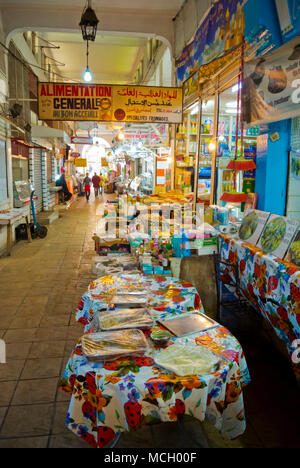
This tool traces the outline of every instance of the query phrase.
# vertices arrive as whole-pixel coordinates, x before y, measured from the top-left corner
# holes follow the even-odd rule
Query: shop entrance
[[[109,143],[103,138],[97,137],[95,140],[95,144],[91,145],[85,145],[82,152],[82,157],[87,160],[87,168],[79,168],[79,173],[88,173],[91,175],[95,173],[99,174],[101,172],[105,173],[107,171],[107,167],[103,167],[103,162],[106,157],[107,151],[110,147]]]

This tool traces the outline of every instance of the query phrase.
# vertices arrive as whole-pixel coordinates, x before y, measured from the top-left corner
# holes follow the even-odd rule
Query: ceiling
[[[162,33],[167,24],[170,30],[172,24],[172,20],[181,8],[185,0],[92,0],[92,5],[97,15],[99,22],[96,41],[90,44],[89,63],[93,76],[93,81],[98,83],[127,84],[133,83],[137,67],[144,53],[148,38],[153,36],[160,37],[155,28],[160,24]],[[80,29],[78,24],[83,10],[87,4],[87,0],[0,0],[0,8],[2,13],[4,26],[8,35],[20,34],[20,29],[36,31],[40,37],[55,44],[60,49],[43,49],[47,56],[53,59],[49,61],[55,67],[60,79],[82,81],[82,76],[86,66],[86,44],[82,38]]]
[[[98,82],[115,84],[132,83],[136,69],[147,42],[147,38],[132,37],[108,35],[102,35],[98,32],[95,42],[89,44],[89,66],[93,76],[93,82]],[[59,47],[59,49],[44,49],[47,56],[54,58],[50,62],[56,67],[61,79],[82,81],[82,75],[86,67],[86,44],[83,40],[80,32],[76,33],[54,33],[39,33],[38,36],[44,39]]]
[[[136,14],[140,11],[147,12],[158,11],[163,14],[174,15],[178,12],[185,0],[106,0],[94,0],[92,2],[92,6],[100,15],[101,9],[106,10],[130,10]],[[8,0],[0,0],[0,6],[7,6],[12,7],[21,5],[30,8],[38,7],[46,9],[54,6],[58,8],[66,8],[70,7],[84,8],[86,0]]]
[[[117,84],[128,84],[133,83],[136,70],[144,52],[149,37],[166,39],[171,45],[173,36],[173,25],[172,20],[186,0],[92,0],[92,6],[96,12],[99,22],[97,36],[94,43],[90,43],[89,60],[90,69],[93,75],[93,82]],[[0,0],[0,11],[2,15],[5,37],[11,39],[17,34],[21,35],[23,31],[30,30],[37,32],[38,36],[60,48],[44,48],[45,54],[53,59],[48,61],[54,65],[61,81],[70,80],[82,82],[83,74],[86,67],[86,44],[83,40],[80,29],[78,24],[83,10],[87,3],[85,0]],[[77,133],[82,132],[86,134],[93,126],[77,123]],[[100,131],[110,133],[109,129],[103,125],[99,126]]]

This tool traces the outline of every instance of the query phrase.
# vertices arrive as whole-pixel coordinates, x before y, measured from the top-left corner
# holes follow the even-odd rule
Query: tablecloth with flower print
[[[238,266],[240,284],[243,294],[270,324],[278,336],[286,346],[296,378],[300,381],[300,371],[299,354],[298,350],[300,343],[300,271],[296,266],[285,262],[269,254],[265,254],[260,249],[256,247],[238,240],[234,240],[225,235],[220,235],[220,254],[222,259]],[[222,280],[226,283],[233,273],[226,268],[222,273]]]
[[[152,330],[144,331],[149,347],[145,357],[127,357],[108,363],[91,362],[84,355],[79,341],[69,360],[60,383],[60,388],[72,395],[66,422],[68,428],[95,448],[109,446],[122,431],[135,431],[145,424],[162,421],[176,421],[180,415],[188,414],[202,421],[206,418],[227,438],[234,438],[242,434],[246,426],[242,391],[244,386],[250,382],[250,378],[243,350],[238,342],[225,327],[218,326],[207,331],[182,338],[172,337],[170,344],[181,342],[193,346],[204,345],[219,355],[222,361],[217,371],[208,374],[180,377],[155,365],[155,356],[159,349],[154,345],[149,337]],[[189,307],[194,309],[195,296],[198,301],[195,291],[184,303],[187,309],[183,309],[182,302],[177,302],[176,298],[182,296],[168,294],[170,285],[181,285],[180,291],[191,292],[193,289],[191,285],[170,278],[156,277],[145,277],[145,284],[151,284],[152,290],[162,292],[151,304],[156,319],[188,312]],[[86,325],[86,334],[96,331],[94,317],[99,302],[93,305],[89,290],[80,306],[76,317]]]
[[[141,282],[141,287],[148,292],[149,307],[155,319],[159,317],[163,318],[172,314],[182,313],[196,308],[203,312],[202,304],[196,289],[190,283],[171,277],[156,275],[141,275],[121,274],[117,276],[104,276],[91,283],[87,292],[83,294],[78,306],[76,314],[76,320],[86,326],[86,330],[91,326],[96,325],[96,316],[99,309],[107,307],[106,298],[106,294],[109,289],[117,289],[120,282],[127,284]]]

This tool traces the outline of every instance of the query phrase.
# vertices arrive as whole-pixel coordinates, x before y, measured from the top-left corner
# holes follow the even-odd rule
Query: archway
[[[82,171],[89,173],[91,177],[95,172],[99,174],[100,172],[105,173],[107,172],[108,168],[102,165],[102,158],[105,158],[107,151],[110,147],[109,143],[105,139],[100,137],[95,137],[95,144],[91,145],[86,145],[83,147],[82,156],[83,158],[87,159],[87,168]]]

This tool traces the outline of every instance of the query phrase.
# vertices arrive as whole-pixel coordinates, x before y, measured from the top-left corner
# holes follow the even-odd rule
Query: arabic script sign
[[[182,122],[182,88],[137,86],[106,85],[86,84],[51,83],[38,83],[38,98],[39,120],[100,121],[148,122],[177,123]]]

